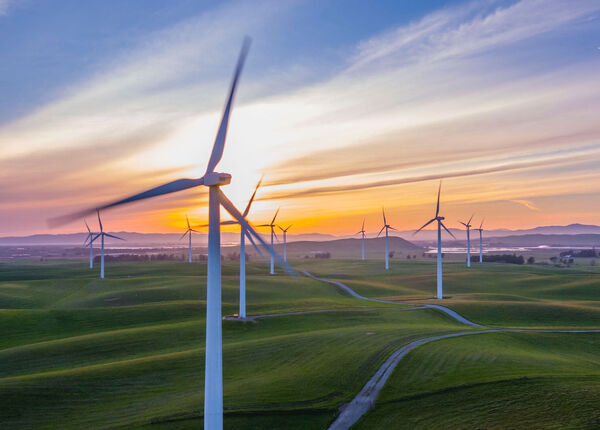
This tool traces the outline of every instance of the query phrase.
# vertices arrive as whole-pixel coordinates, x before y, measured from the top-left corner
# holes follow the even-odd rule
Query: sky
[[[243,208],[262,174],[265,179],[248,218],[258,224],[268,221],[279,206],[281,223],[292,223],[295,233],[354,234],[365,219],[368,232],[379,231],[383,205],[390,224],[401,230],[417,229],[434,215],[438,182],[443,179],[441,212],[450,228],[474,215],[476,225],[483,217],[487,228],[519,228],[576,223],[600,224],[600,4],[599,0],[425,1],[418,2],[339,0],[260,0],[256,1],[136,0],[125,2],[62,0],[0,0],[0,236],[83,231],[83,220],[50,230],[46,219],[105,203],[181,177],[199,177],[204,173],[243,36],[250,35],[253,41],[235,100],[225,152],[217,170],[232,173],[232,182],[222,189],[237,206]],[[207,190],[202,187],[105,212],[104,225],[111,231],[174,232],[183,229],[186,213],[194,224],[207,222]]]

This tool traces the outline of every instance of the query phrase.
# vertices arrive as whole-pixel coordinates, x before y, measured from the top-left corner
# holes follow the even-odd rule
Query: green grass
[[[496,264],[474,264],[469,271],[462,263],[444,263],[444,301],[439,303],[449,306],[469,319],[485,325],[519,327],[600,327],[600,268],[593,267],[557,268],[548,266]],[[430,303],[435,291],[435,265],[433,261],[393,261],[389,272],[383,270],[381,261],[371,260],[364,262],[346,260],[310,261],[306,268],[316,275],[343,282],[362,295],[374,298],[401,300],[416,303]]]
[[[99,281],[97,268],[90,272],[84,261],[0,263],[0,428],[105,428],[174,429],[197,428],[202,425],[204,373],[205,264],[163,263],[107,264],[107,279]],[[351,400],[389,355],[400,346],[423,337],[471,329],[434,310],[408,310],[403,306],[356,300],[335,286],[303,277],[269,276],[263,263],[251,262],[248,266],[248,314],[328,309],[332,312],[265,318],[249,322],[223,321],[225,427],[251,429],[277,428],[324,429],[336,416],[341,405]],[[433,413],[437,401],[446,406],[440,410],[455,427],[470,426],[459,420],[461,405],[490,391],[490,403],[482,401],[471,415],[478,423],[507,402],[507,387],[514,386],[516,399],[551,397],[563,392],[586,403],[577,411],[586,416],[580,423],[587,427],[597,415],[581,408],[599,405],[585,396],[598,395],[598,335],[482,334],[428,344],[410,353],[393,374],[375,410],[366,418],[362,428],[387,428],[388,417],[416,416],[415,426],[436,427],[435,418],[421,410],[421,401]],[[524,326],[600,326],[599,273],[530,266],[485,265],[469,272],[456,263],[446,265],[446,304],[469,318],[485,324]],[[391,273],[385,273],[379,261],[299,260],[293,263],[316,275],[342,281],[366,296],[409,299],[419,304],[432,295],[434,267],[430,262],[393,261]],[[231,315],[238,309],[238,263],[223,261],[223,313]],[[528,426],[547,408],[542,401],[530,401]],[[498,426],[499,417],[481,423]]]
[[[382,391],[376,406],[354,428],[358,429],[391,428],[597,428],[600,423],[600,336],[593,334],[498,333],[474,335],[432,342],[412,351],[401,362]]]

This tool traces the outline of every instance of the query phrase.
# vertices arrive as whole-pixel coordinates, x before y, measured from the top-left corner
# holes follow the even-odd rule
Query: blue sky
[[[446,216],[459,219],[472,212],[485,213],[490,226],[520,228],[542,224],[596,223],[600,204],[600,125],[596,117],[600,107],[600,3],[596,0],[561,1],[557,0],[387,1],[131,1],[127,2],[0,0],[0,182],[0,234],[24,234],[45,231],[39,220],[123,196],[177,177],[202,175],[242,36],[251,34],[253,43],[235,104],[228,141],[221,167],[235,176],[227,192],[235,203],[243,206],[262,172],[266,178],[255,206],[256,218],[264,218],[278,206],[299,231],[352,232],[364,216],[375,226],[383,203],[399,228],[416,228],[429,208],[439,179],[443,178]],[[188,214],[201,222],[206,215],[204,190],[196,190],[106,214],[121,230],[174,231]],[[81,226],[71,224],[65,229],[77,232]]]

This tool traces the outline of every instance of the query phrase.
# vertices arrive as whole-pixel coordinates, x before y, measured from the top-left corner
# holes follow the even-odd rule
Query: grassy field
[[[493,326],[522,327],[600,327],[600,268],[588,266],[576,266],[569,268],[559,268],[548,266],[497,264],[474,264],[468,271],[463,263],[446,263],[444,267],[444,304],[477,323]],[[382,270],[383,262],[372,260],[364,262],[345,260],[307,262],[307,268],[319,276],[340,281],[351,287],[360,294],[368,297],[407,301],[417,303],[434,303],[430,299],[435,295],[435,262],[415,261],[393,261],[389,273]]]
[[[401,362],[384,388],[376,405],[354,428],[360,429],[385,428],[564,428],[600,428],[600,334],[495,333],[475,335],[432,342],[413,351]]]
[[[96,268],[91,272],[83,261],[67,261],[0,263],[0,426],[4,428],[198,428],[202,423],[204,364],[205,265],[177,263],[121,263],[107,265],[107,279],[100,282]],[[260,319],[250,322],[223,321],[225,428],[325,428],[335,417],[340,406],[349,401],[395,349],[418,338],[471,329],[432,309],[410,310],[405,306],[356,300],[332,285],[304,277],[268,276],[264,265],[253,262],[248,266],[248,314],[328,309],[332,311]],[[389,416],[412,416],[425,427],[435,427],[434,417],[426,413],[439,398],[444,405],[443,414],[458,427],[470,427],[459,412],[480,393],[490,392],[490,403],[479,402],[471,423],[482,422],[498,428],[503,415],[489,414],[508,402],[508,387],[514,386],[518,397],[553,395],[564,392],[598,410],[598,402],[586,398],[600,393],[597,377],[600,335],[506,334],[474,335],[431,343],[410,353],[394,372],[375,409],[360,423],[359,428],[385,428]],[[599,274],[581,269],[564,269],[527,266],[487,265],[468,272],[458,264],[447,264],[446,304],[479,323],[520,326],[600,326]],[[431,262],[394,261],[391,273],[384,273],[380,261],[298,260],[292,263],[318,276],[340,280],[365,296],[410,299],[416,304],[432,296],[434,266]],[[223,262],[223,315],[238,312],[238,264]],[[528,414],[533,420],[545,410],[541,400],[529,403]],[[580,408],[586,427],[598,416]]]

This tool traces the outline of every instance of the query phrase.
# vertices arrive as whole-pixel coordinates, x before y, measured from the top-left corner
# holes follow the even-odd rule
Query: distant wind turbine
[[[100,229],[100,233],[99,233],[89,242],[91,243],[100,237],[101,241],[101,265],[100,278],[104,280],[104,247],[105,237],[108,237],[120,240],[125,240],[121,238],[104,232],[103,227],[100,216],[100,212],[98,208],[97,210],[96,210]]]
[[[471,266],[471,254],[470,233],[471,225],[470,223],[474,215],[474,213],[466,223],[461,221],[459,221],[460,223],[466,227],[467,235],[467,267],[470,268]]]
[[[132,196],[104,205],[98,209],[106,209],[141,200],[184,190],[203,185],[209,187],[209,221],[207,275],[205,366],[204,430],[221,430],[223,426],[223,386],[222,361],[221,272],[220,227],[220,206],[224,207],[230,215],[246,228],[251,235],[267,248],[269,247],[222,191],[220,187],[230,183],[231,175],[227,173],[219,173],[214,171],[223,155],[229,119],[236,88],[251,41],[246,37],[237,64],[221,122],[216,136],[206,172],[203,177],[192,179],[179,179]],[[95,210],[90,209],[51,220],[51,225],[60,225],[91,213]],[[290,273],[295,274],[295,271],[277,256],[278,262]]]
[[[287,263],[287,232],[292,226],[292,224],[289,225],[289,226],[285,228],[285,229],[280,226],[278,226],[283,233],[283,258]]]
[[[364,262],[365,258],[365,233],[366,233],[364,228],[365,226],[365,219],[363,219],[362,227],[361,230],[356,233],[357,234],[361,234],[362,244],[362,251],[361,258]]]
[[[480,240],[480,241],[479,262],[482,263],[483,262],[482,249],[482,235],[483,229],[482,227],[485,219],[486,218],[482,219],[480,226],[478,229],[474,229],[477,230],[479,232]]]
[[[93,267],[93,238],[97,233],[91,231],[88,224],[86,220],[84,220],[84,222],[88,231],[88,234],[84,243],[84,246],[89,244],[89,268],[92,269]]]
[[[184,238],[187,234],[188,236],[188,263],[192,263],[192,232],[198,232],[197,230],[193,229],[190,225],[188,216],[186,215],[187,231],[181,236],[180,240]]]
[[[276,237],[275,228],[277,226],[275,223],[278,213],[280,209],[278,208],[270,224],[264,224],[256,226],[258,227],[269,227],[271,235],[270,236],[271,247],[270,268],[270,274],[273,275],[275,274],[274,269],[274,237]]]
[[[240,272],[239,308],[238,317],[242,319],[246,318],[246,267],[245,238],[248,237],[248,238],[260,256],[264,259],[264,256],[254,241],[252,236],[247,230],[244,224],[241,224],[238,221],[233,220],[229,221],[225,221],[221,222],[221,225],[233,225],[240,224]],[[255,197],[256,193],[262,182],[262,177],[256,186],[256,187],[249,201],[243,214],[244,218],[246,218]],[[205,224],[197,227],[207,227],[209,224]]]
[[[438,233],[437,234],[438,247],[437,256],[437,299],[443,299],[442,271],[442,249],[441,230],[442,226],[454,239],[455,237],[446,227],[442,222],[445,218],[439,215],[440,204],[441,180],[439,185],[437,203],[435,217],[430,220],[414,233],[415,235],[425,227],[435,221],[438,223],[437,228]]]
[[[391,226],[387,224],[384,208],[382,208],[383,220],[383,225],[382,229],[378,233],[377,237],[379,237],[383,230],[385,229],[385,270],[389,270],[389,238],[388,231],[389,229],[393,230],[397,230]]]

